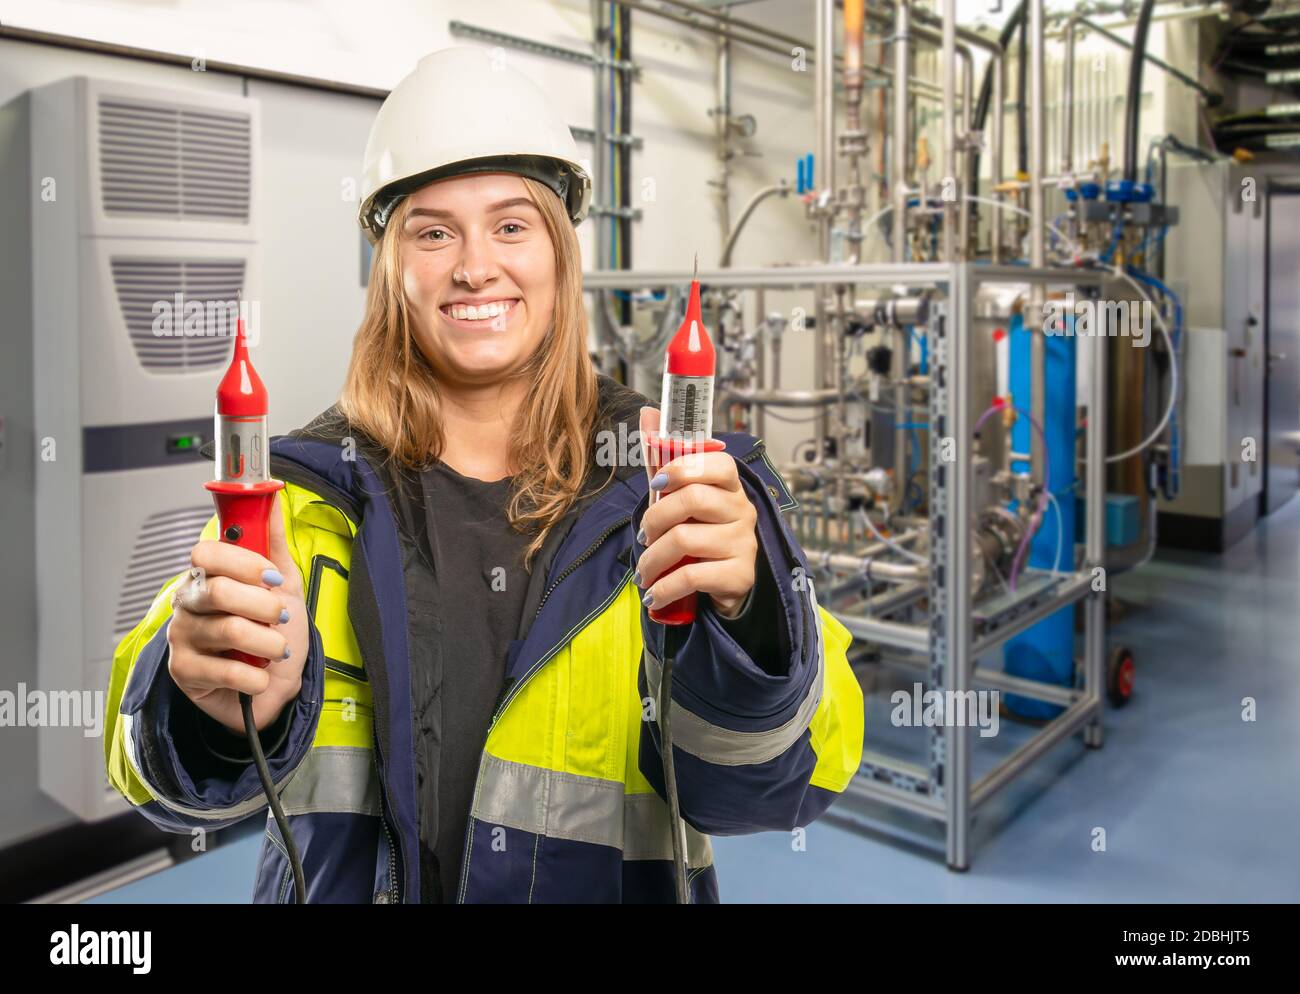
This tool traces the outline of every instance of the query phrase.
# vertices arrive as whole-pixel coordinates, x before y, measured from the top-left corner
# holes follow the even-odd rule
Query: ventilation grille
[[[233,346],[235,328],[229,311],[244,283],[245,263],[243,259],[194,260],[115,258],[110,263],[121,311],[136,355],[144,369],[166,375],[222,368],[229,362]],[[196,302],[204,306],[203,318],[186,327],[185,305]],[[177,293],[183,306],[177,310]]]
[[[104,213],[114,216],[145,216],[159,218],[219,220],[243,223],[249,222],[251,171],[251,116],[246,114],[102,97],[99,101],[99,150]]]
[[[191,550],[214,512],[212,505],[200,505],[153,514],[145,521],[133,547],[124,582],[120,592],[112,642],[113,646],[143,619],[157,594],[168,581],[189,568]]]

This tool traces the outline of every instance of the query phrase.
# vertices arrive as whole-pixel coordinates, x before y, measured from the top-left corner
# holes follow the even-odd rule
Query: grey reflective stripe
[[[512,762],[484,753],[482,757],[481,782],[470,814],[484,824],[504,826],[549,837],[602,845],[622,850],[627,860],[671,859],[671,838],[668,830],[669,814],[665,802],[656,794],[626,794],[622,782],[589,777]],[[713,852],[708,838],[687,825],[689,867],[711,866]]]
[[[366,747],[311,747],[302,762],[277,782],[284,811],[287,815],[321,812],[336,812],[379,815],[378,784],[371,750]],[[136,760],[131,725],[135,716],[123,713],[125,744],[129,762],[142,782],[146,783],[157,802],[170,810],[192,818],[215,821],[243,817],[265,808],[268,804],[260,787],[249,799],[228,808],[199,809],[180,804],[159,794],[156,787],[143,776]]]
[[[362,747],[329,746],[311,748],[292,781],[281,794],[282,807],[287,815],[320,812],[340,812],[379,816],[380,812],[377,774],[374,767],[372,750]]]
[[[779,727],[759,732],[734,731],[712,724],[684,707],[676,700],[672,701],[671,725],[673,745],[714,765],[733,766],[761,764],[781,755],[796,742],[809,726],[822,698],[825,665],[821,618],[811,579],[805,578],[812,605],[817,668],[806,695],[795,714]],[[646,678],[650,695],[657,701],[663,665],[647,648],[643,654]]]
[[[624,810],[624,860],[671,860],[673,856],[669,824],[670,814],[667,804],[655,793],[626,795]],[[713,861],[710,838],[685,823],[688,857],[687,864],[690,868],[711,866]]]

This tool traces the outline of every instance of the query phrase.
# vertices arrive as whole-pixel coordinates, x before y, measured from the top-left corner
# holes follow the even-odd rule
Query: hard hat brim
[[[545,185],[559,197],[571,222],[576,226],[586,217],[592,192],[590,178],[579,164],[548,156],[522,154],[486,156],[440,166],[390,183],[371,196],[362,206],[359,216],[361,225],[373,244],[382,236],[392,212],[403,197],[433,182],[466,174],[505,172],[529,177]]]

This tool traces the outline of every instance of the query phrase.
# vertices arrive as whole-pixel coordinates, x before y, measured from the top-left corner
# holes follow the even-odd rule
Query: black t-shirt
[[[509,524],[506,511],[511,494],[511,477],[491,482],[465,477],[438,460],[421,473],[425,550],[431,559],[438,616],[433,622],[440,639],[437,672],[429,672],[427,667],[412,673],[416,728],[417,781],[420,799],[421,889],[425,903],[454,902],[475,782],[489,722],[503,682],[508,648],[519,632],[531,578],[523,567],[523,555],[532,537],[515,531]]]

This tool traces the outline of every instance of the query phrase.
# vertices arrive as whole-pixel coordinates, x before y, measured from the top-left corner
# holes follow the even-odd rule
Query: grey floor
[[[1107,710],[1105,746],[1086,751],[1077,736],[1062,744],[980,812],[973,835],[973,864],[965,874],[947,871],[936,827],[884,811],[841,802],[808,830],[801,850],[781,833],[715,839],[714,848],[724,902],[1229,902],[1300,901],[1300,859],[1295,848],[1300,816],[1300,499],[1294,499],[1222,556],[1163,553],[1140,572],[1117,578],[1113,586],[1130,610],[1107,634],[1134,649],[1139,669],[1135,693],[1128,708]],[[247,901],[259,843],[255,836],[103,896],[100,901]],[[868,742],[914,755],[925,746],[923,730],[890,728],[887,699],[892,675],[868,675],[876,691],[867,710]],[[977,776],[1030,731],[1004,722],[996,739],[977,740],[974,767]],[[1256,701],[1257,721],[1242,721],[1243,697]],[[1106,851],[1093,851],[1096,828],[1105,829]]]

